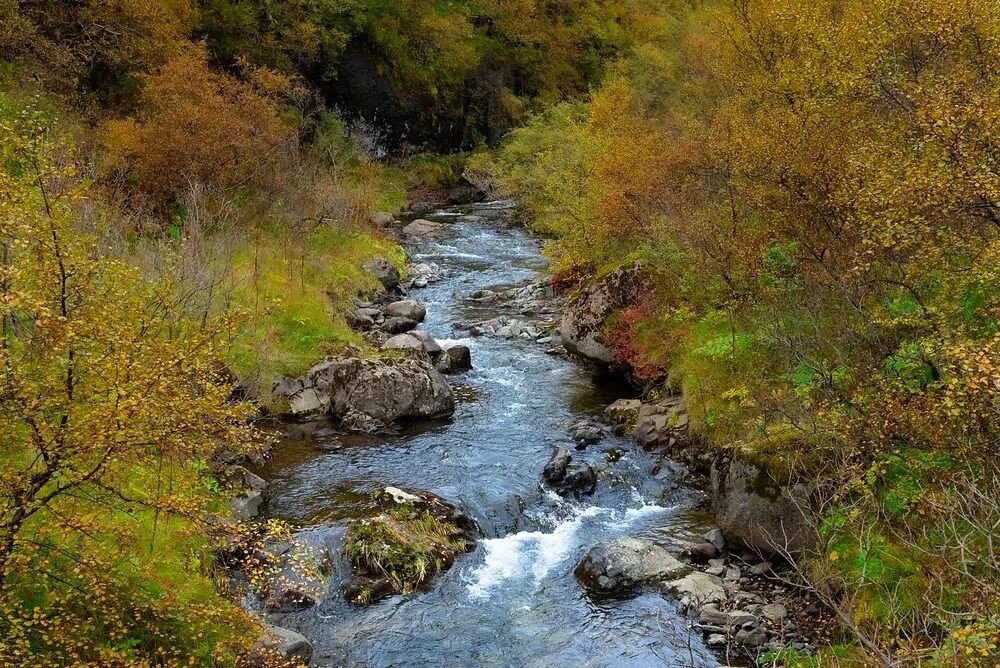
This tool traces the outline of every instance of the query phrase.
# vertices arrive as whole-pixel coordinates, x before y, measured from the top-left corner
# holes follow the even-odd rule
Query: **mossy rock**
[[[361,605],[371,603],[389,594],[409,594],[427,585],[437,574],[450,568],[456,555],[474,550],[478,529],[474,522],[442,499],[427,492],[412,494],[391,487],[373,494],[383,510],[379,515],[352,523],[345,538],[344,553],[350,564],[354,578],[346,585],[345,594],[349,602]]]

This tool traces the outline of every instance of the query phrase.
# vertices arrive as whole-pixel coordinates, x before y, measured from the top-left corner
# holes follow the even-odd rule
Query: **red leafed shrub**
[[[639,341],[642,324],[654,314],[654,306],[648,298],[618,313],[617,318],[610,324],[604,339],[613,353],[613,365],[628,370],[639,381],[644,383],[656,381],[662,378],[664,374],[663,368],[651,358]]]

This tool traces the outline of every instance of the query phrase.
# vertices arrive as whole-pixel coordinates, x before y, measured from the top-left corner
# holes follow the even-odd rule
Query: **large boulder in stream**
[[[595,593],[607,595],[622,595],[634,593],[643,586],[667,581],[678,578],[689,572],[690,568],[676,559],[663,548],[649,541],[632,537],[623,537],[599,544],[590,550],[576,567],[575,574],[583,586]]]
[[[573,494],[578,495],[594,493],[597,482],[597,472],[592,465],[585,462],[572,463],[572,456],[567,448],[558,448],[543,468],[542,475],[543,481],[560,495]]]
[[[474,521],[442,498],[425,491],[408,491],[394,487],[386,487],[373,495],[381,510],[378,515],[353,522],[347,530],[344,543],[344,553],[351,567],[352,578],[345,586],[345,599],[358,605],[371,603],[386,595],[411,593],[426,586],[435,575],[451,567],[456,556],[474,549],[480,531]]]
[[[328,414],[340,419],[346,428],[361,431],[373,431],[400,420],[443,417],[451,414],[454,410],[455,402],[452,390],[443,376],[429,361],[420,359],[369,359],[347,357],[329,359],[311,368],[304,377],[297,379],[284,379],[275,386],[275,393],[288,398],[293,414]]]
[[[604,339],[603,326],[613,314],[634,304],[648,290],[641,263],[637,263],[632,266],[618,269],[604,277],[585,283],[571,299],[563,315],[560,330],[564,346],[570,353],[605,367],[612,365],[614,355]]]
[[[417,219],[404,226],[402,230],[403,234],[410,238],[419,239],[430,239],[439,238],[446,235],[448,229],[446,225],[439,223],[423,219]]]
[[[472,364],[471,351],[469,347],[461,344],[453,344],[443,350],[443,354],[440,355],[435,363],[436,368],[443,373],[448,374],[458,373],[472,369]]]

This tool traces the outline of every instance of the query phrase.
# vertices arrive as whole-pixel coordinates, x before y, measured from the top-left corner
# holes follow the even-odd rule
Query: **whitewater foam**
[[[619,528],[625,529],[639,519],[666,512],[671,509],[660,506],[648,504],[637,508],[629,508],[623,511],[595,506],[579,509],[569,517],[557,524],[551,532],[533,531],[522,531],[499,538],[487,539],[479,542],[484,554],[483,563],[474,569],[466,578],[470,600],[489,600],[493,590],[503,582],[531,575],[534,587],[538,587],[551,570],[572,555],[578,547],[576,536],[581,525],[590,518],[605,516]]]

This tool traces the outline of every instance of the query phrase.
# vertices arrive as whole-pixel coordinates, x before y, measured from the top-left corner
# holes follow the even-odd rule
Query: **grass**
[[[455,555],[468,550],[468,544],[454,525],[436,518],[428,511],[416,508],[413,503],[402,503],[375,518],[358,523],[351,527],[346,538],[344,551],[357,573],[387,580],[395,593],[411,593],[451,563]]]
[[[340,229],[323,226],[301,239],[290,233],[275,233],[254,239],[240,245],[232,255],[231,268],[234,283],[233,306],[248,315],[247,323],[235,336],[228,361],[233,370],[261,396],[266,396],[273,380],[280,376],[301,374],[326,354],[362,340],[350,329],[344,317],[352,296],[379,288],[377,282],[362,267],[366,260],[384,256],[402,269],[405,260],[403,251],[392,242],[365,231]]]

